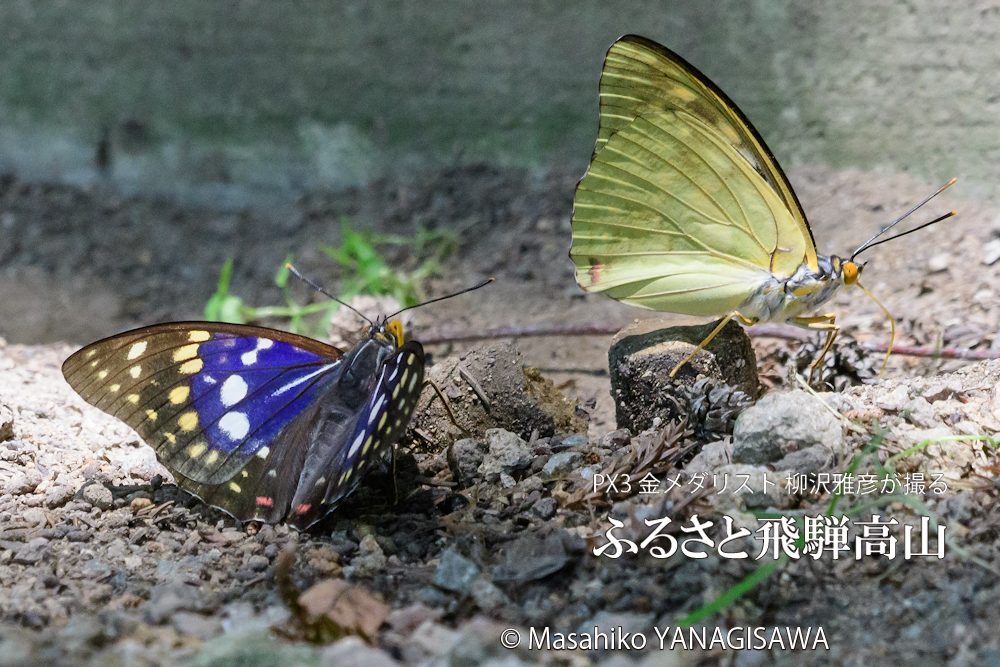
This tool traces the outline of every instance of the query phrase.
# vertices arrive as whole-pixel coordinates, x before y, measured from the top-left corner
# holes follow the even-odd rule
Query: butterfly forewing
[[[257,327],[208,323],[178,323],[148,327],[103,340],[74,353],[62,367],[67,381],[85,400],[133,427],[156,451],[159,459],[173,471],[196,484],[217,485],[228,481],[242,471],[253,458],[266,459],[273,440],[336,379],[341,361],[341,351],[311,339]]]

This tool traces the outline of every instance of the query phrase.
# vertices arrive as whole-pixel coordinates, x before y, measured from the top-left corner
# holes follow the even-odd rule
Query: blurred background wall
[[[724,0],[702,1],[406,0],[177,0],[147,3],[128,0],[4,0],[0,5],[0,171],[13,169],[21,178],[86,185],[105,180],[126,191],[166,194],[184,202],[230,207],[291,198],[306,190],[357,185],[383,174],[438,166],[458,160],[539,167],[585,167],[596,131],[597,81],[605,49],[620,35],[633,31],[667,44],[709,75],[746,111],[787,169],[803,162],[906,172],[940,181],[960,176],[966,193],[990,200],[1000,173],[1000,3],[988,1],[875,0],[823,3],[812,0]]]

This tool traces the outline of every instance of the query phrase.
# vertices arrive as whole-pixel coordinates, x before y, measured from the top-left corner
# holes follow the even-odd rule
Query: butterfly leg
[[[840,330],[840,326],[835,324],[836,314],[829,313],[824,315],[807,317],[797,317],[793,318],[792,323],[798,326],[815,331],[827,331],[827,339],[820,353],[810,366],[810,371],[808,383],[812,385],[814,375],[822,363],[833,344]]]
[[[757,322],[744,317],[738,312],[734,311],[726,316],[706,338],[686,357],[673,368],[669,375],[671,378],[675,377],[678,370],[695,356],[700,351],[705,348],[724,327],[731,320],[735,318],[743,324],[748,326]]]

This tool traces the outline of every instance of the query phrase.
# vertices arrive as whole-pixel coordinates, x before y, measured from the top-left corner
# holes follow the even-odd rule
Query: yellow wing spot
[[[168,396],[171,403],[177,405],[184,403],[190,395],[190,387],[181,385],[176,387],[171,390]]]
[[[256,454],[259,458],[266,459],[269,453],[269,447],[264,446]]]
[[[339,479],[338,483],[341,484],[344,482],[347,476],[347,471],[343,472],[345,473],[342,473]]]
[[[326,482],[326,481],[325,477],[321,477],[316,481],[315,486],[320,486]]]
[[[114,384],[109,387],[109,391],[112,392],[116,392],[120,389],[121,385],[119,384]]]
[[[97,351],[96,349],[92,349],[87,352],[86,357],[89,358],[93,357],[96,353]]]
[[[198,458],[207,450],[207,446],[203,443],[199,442],[189,447],[188,453],[191,458]]]
[[[210,466],[215,464],[219,457],[219,452],[213,449],[206,458],[205,464]]]
[[[380,420],[378,424],[378,429],[382,429],[386,421],[387,417],[387,413],[383,413]]]
[[[178,362],[184,361],[196,357],[199,347],[200,346],[195,344],[183,346],[175,350],[173,354],[173,361]]]
[[[164,435],[165,439],[172,444],[176,444],[176,438],[174,434],[169,432],[165,432]]]
[[[405,362],[409,365],[413,365],[414,361],[415,362],[416,358],[415,354],[411,353],[408,355],[407,362]]]
[[[373,443],[374,439],[374,436],[369,436],[364,445],[362,449],[362,455],[366,454]]]
[[[414,389],[418,378],[416,373],[415,372],[411,379],[408,386],[407,391],[412,392]]]
[[[397,384],[393,391],[392,396],[393,399],[397,399],[401,386],[400,384]]]
[[[237,494],[241,493],[241,489],[242,490],[240,486],[234,482],[230,482],[229,486],[230,490]]]
[[[188,339],[193,342],[204,342],[210,339],[212,335],[207,331],[203,331],[200,330],[196,331],[190,331]]]
[[[192,410],[181,415],[178,420],[178,424],[183,431],[193,431],[198,425],[198,413]]]
[[[133,404],[137,404],[140,398],[138,394],[131,394],[127,396],[127,400]]]
[[[394,426],[397,428],[401,427],[402,422],[402,418],[396,418]]]
[[[242,478],[247,478],[248,476],[248,472],[245,470],[241,471]]]
[[[130,348],[126,358],[128,360],[132,360],[137,358],[141,356],[145,351],[148,345],[147,341],[141,341],[132,345]]]
[[[138,379],[141,373],[141,366],[137,365],[132,367],[129,371],[129,373],[134,379]]]
[[[409,373],[409,369],[405,369],[407,370],[404,370],[400,378],[399,384],[400,386],[404,384],[405,384],[407,378]]]
[[[194,374],[200,372],[203,366],[203,361],[197,358],[186,362],[179,367],[179,372],[183,374]]]
[[[90,367],[93,368],[97,367],[99,360],[95,360],[90,363]]]
[[[108,374],[108,370],[101,370],[98,374],[98,378],[102,380],[106,378]]]
[[[158,417],[158,413],[155,410],[149,409],[146,412],[147,418],[151,421],[156,421]]]

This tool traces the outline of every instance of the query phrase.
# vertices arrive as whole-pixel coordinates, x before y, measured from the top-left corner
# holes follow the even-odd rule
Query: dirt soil
[[[242,525],[177,490],[150,450],[125,426],[83,403],[63,381],[58,366],[79,345],[136,325],[199,317],[227,256],[236,259],[232,290],[254,305],[281,303],[272,275],[290,251],[306,273],[334,286],[338,275],[318,247],[338,242],[341,215],[379,231],[408,235],[421,226],[458,230],[462,245],[427,289],[437,295],[493,275],[498,281],[484,291],[413,312],[409,333],[415,338],[513,325],[624,324],[647,313],[577,290],[568,254],[574,173],[537,174],[484,166],[460,166],[425,178],[306,198],[292,208],[228,213],[180,208],[167,202],[0,179],[0,353],[0,665],[176,665],[283,664],[523,664],[704,665],[1000,665],[998,582],[996,459],[980,441],[952,439],[903,460],[901,470],[947,473],[948,493],[922,495],[926,508],[945,522],[955,543],[944,560],[795,561],[704,623],[707,627],[824,626],[831,651],[505,651],[498,640],[503,628],[627,627],[639,631],[672,625],[755,570],[756,561],[594,557],[612,516],[634,520],[650,504],[640,497],[580,502],[581,475],[650,450],[669,430],[632,438],[616,430],[607,367],[609,336],[521,338],[522,359],[577,402],[588,421],[585,432],[523,437],[535,460],[496,475],[457,480],[444,452],[413,447],[418,489],[400,504],[345,509],[316,534],[299,534],[284,526]],[[919,220],[954,207],[959,215],[932,229],[871,250],[862,281],[897,318],[897,344],[999,348],[1000,308],[1000,212],[962,198],[961,182],[941,196]],[[848,451],[857,453],[885,428],[883,459],[929,437],[971,437],[996,433],[1000,364],[894,357],[882,383],[851,388],[827,402],[854,421],[846,430]],[[819,252],[845,255],[936,187],[909,177],[810,167],[792,171],[791,178],[812,222]],[[364,597],[388,605],[386,622],[367,633],[370,646],[353,637],[322,645],[306,642],[315,628],[293,614],[297,592],[330,578],[356,584]],[[831,302],[839,323],[859,340],[886,341],[889,327],[880,309],[856,289]],[[763,368],[777,369],[790,344],[763,339],[755,342]],[[689,505],[656,505],[682,522],[692,511],[710,515],[718,507],[703,498]],[[460,358],[484,343],[429,345],[433,361]],[[919,512],[899,501],[878,511],[912,524]],[[787,509],[818,514],[828,498],[803,496]],[[389,252],[393,266],[413,266],[403,249]],[[753,522],[744,499],[727,509]],[[844,471],[851,457],[841,455],[824,469]],[[774,372],[776,391],[793,384],[786,374]],[[555,460],[566,464],[556,476],[542,469]],[[293,555],[287,571],[278,566],[283,550]],[[691,465],[719,466],[703,457]]]

